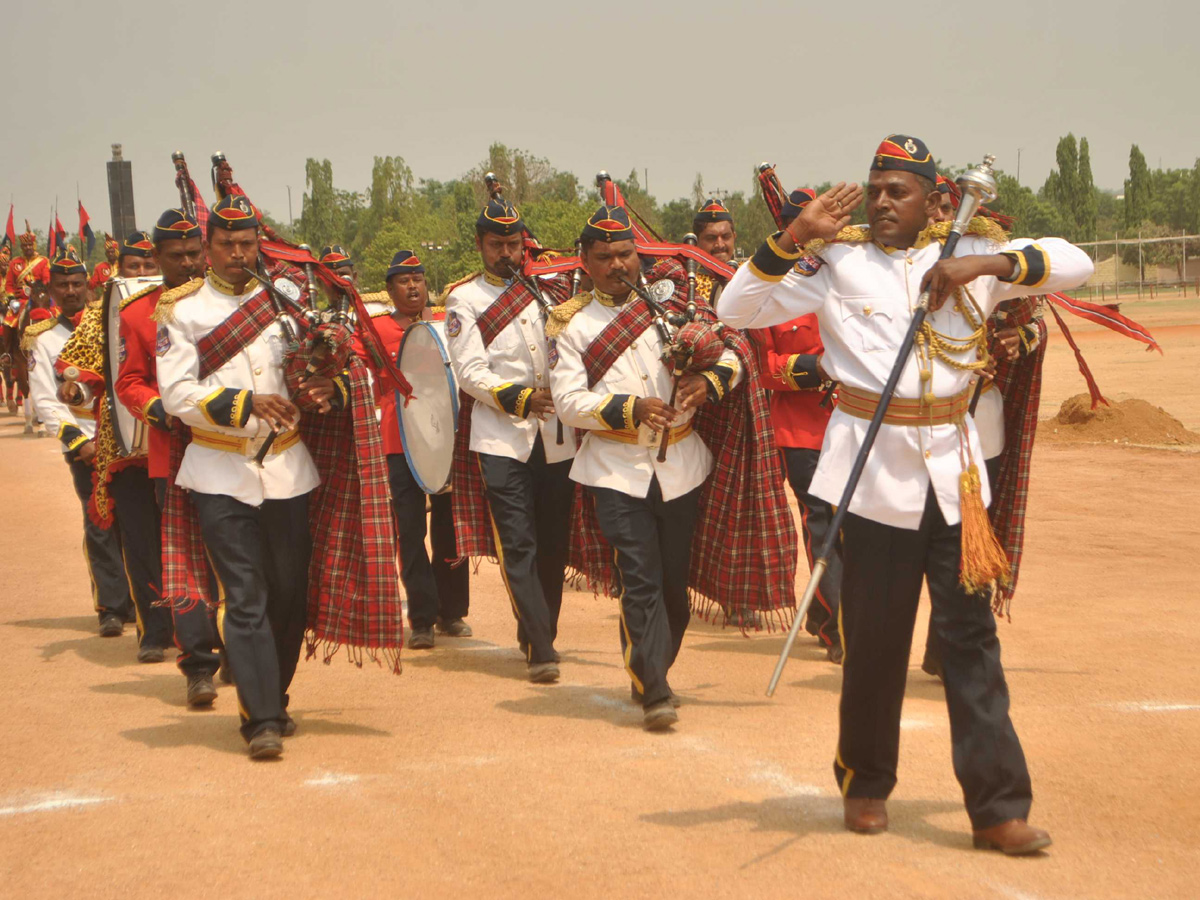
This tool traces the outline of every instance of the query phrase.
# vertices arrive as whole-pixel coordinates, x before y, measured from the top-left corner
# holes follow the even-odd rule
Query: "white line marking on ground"
[[[108,798],[75,795],[63,792],[56,792],[42,796],[40,799],[24,803],[0,807],[0,816],[78,808],[106,802]]]
[[[322,787],[341,786],[356,783],[360,780],[360,776],[347,773],[325,772],[319,772],[318,774],[308,779],[303,783],[307,786]]]
[[[1200,704],[1166,703],[1142,702],[1129,702],[1116,704],[1116,708],[1129,712],[1171,712],[1200,710]]]
[[[820,796],[826,793],[823,789],[815,785],[796,781],[786,774],[778,765],[766,763],[758,763],[748,774],[751,781],[763,783],[784,794],[791,796]]]
[[[927,729],[933,727],[933,723],[922,719],[902,718],[900,725],[901,730],[916,730]]]

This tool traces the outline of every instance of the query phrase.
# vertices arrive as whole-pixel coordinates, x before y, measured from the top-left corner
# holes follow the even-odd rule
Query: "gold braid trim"
[[[57,317],[45,320],[27,326],[20,343],[20,349],[25,353],[29,353],[33,351],[37,337],[53,328],[59,321]]]
[[[446,306],[450,294],[458,287],[468,283],[474,280],[484,273],[481,271],[474,271],[468,275],[446,286],[439,295],[437,301],[437,305]]]
[[[103,373],[103,362],[104,356],[103,313],[100,303],[85,308],[79,323],[59,354],[59,360],[66,364],[99,375]]]
[[[581,293],[551,309],[545,328],[547,338],[556,339],[567,327],[572,317],[590,303],[593,298],[592,292],[581,292]]]
[[[935,399],[929,388],[932,376],[933,361],[940,361],[953,369],[972,372],[982,370],[989,362],[986,321],[981,309],[966,288],[956,288],[954,310],[961,314],[974,331],[966,338],[953,337],[934,330],[928,320],[924,322],[915,339],[923,401],[929,406]],[[976,360],[972,362],[960,362],[951,355],[965,353],[972,349],[976,350]]]
[[[119,309],[123,310],[133,302],[162,287],[160,283],[159,285],[152,285],[141,290],[121,301]]]
[[[965,233],[970,235],[983,237],[996,243],[1006,243],[1010,237],[995,220],[987,217],[977,216],[971,219]],[[953,223],[949,221],[930,224],[920,233],[914,246],[919,249],[935,241],[943,244],[948,237]],[[870,227],[863,225],[851,225],[841,230],[832,243],[863,243],[872,240]],[[815,256],[828,245],[822,239],[816,239],[803,246],[802,255]]]
[[[203,278],[197,277],[175,288],[164,291],[157,303],[151,319],[160,324],[167,324],[174,321],[174,308],[176,303],[198,291],[204,282]]]

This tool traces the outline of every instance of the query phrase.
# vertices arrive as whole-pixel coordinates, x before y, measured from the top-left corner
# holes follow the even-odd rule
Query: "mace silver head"
[[[987,154],[982,163],[959,176],[956,182],[964,193],[974,196],[978,204],[994,201],[998,195],[998,190],[993,167],[995,155]]]
[[[771,163],[764,161],[758,165],[757,170],[760,174],[764,173],[774,167]]]
[[[611,180],[609,173],[606,170],[602,170],[597,173],[595,180],[597,186],[602,188],[604,184]]]

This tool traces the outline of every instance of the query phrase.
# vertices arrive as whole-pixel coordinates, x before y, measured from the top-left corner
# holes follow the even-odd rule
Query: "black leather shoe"
[[[447,620],[438,620],[436,627],[437,631],[450,637],[469,637],[473,636],[473,631],[470,626],[461,618],[455,618]]]
[[[139,649],[137,656],[138,663],[162,663],[165,659],[165,651],[163,647],[150,646],[146,646]]]
[[[267,726],[253,736],[249,742],[249,754],[251,759],[257,760],[275,758],[281,755],[283,748],[282,738],[279,729],[273,726]]]
[[[99,625],[99,635],[106,638],[111,637],[117,637],[123,635],[124,624],[120,617],[114,613],[108,613],[101,618]]]
[[[187,706],[194,708],[202,707],[211,705],[217,697],[217,692],[210,675],[203,673],[189,675],[187,681]]]
[[[281,731],[281,735],[287,739],[295,735],[297,728],[297,723],[285,710]]]
[[[434,633],[432,628],[424,628],[418,629],[414,628],[408,642],[408,649],[412,650],[427,649],[432,649],[435,645]]]

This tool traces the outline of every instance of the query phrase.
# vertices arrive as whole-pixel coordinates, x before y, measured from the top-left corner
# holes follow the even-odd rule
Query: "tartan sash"
[[[275,311],[266,289],[263,289],[217,326],[207,335],[196,342],[200,363],[199,378],[206,378],[224,365],[258,337],[261,332],[275,320]]]
[[[478,317],[477,322],[486,349],[510,323],[532,303],[536,301],[534,295],[520,282],[514,280],[488,308]]]
[[[617,315],[588,346],[582,357],[590,389],[597,384],[626,349],[653,324],[654,316],[646,303],[639,298],[630,298]]]

